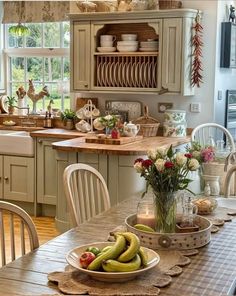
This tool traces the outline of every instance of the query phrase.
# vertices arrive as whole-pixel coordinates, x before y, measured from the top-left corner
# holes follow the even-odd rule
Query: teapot
[[[125,136],[131,137],[135,137],[138,133],[140,129],[140,125],[138,123],[137,125],[133,124],[131,121],[128,123],[125,122],[124,125],[124,132]]]

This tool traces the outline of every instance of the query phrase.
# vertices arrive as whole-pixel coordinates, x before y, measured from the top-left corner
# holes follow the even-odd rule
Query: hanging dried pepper
[[[194,32],[194,34],[192,38],[193,54],[192,70],[191,79],[191,85],[194,86],[200,87],[200,84],[203,83],[203,78],[202,74],[201,74],[203,70],[202,67],[202,60],[201,62],[202,55],[202,51],[203,43],[202,38],[203,28],[200,23],[200,16],[199,12],[198,12],[195,19],[195,23],[192,28]]]

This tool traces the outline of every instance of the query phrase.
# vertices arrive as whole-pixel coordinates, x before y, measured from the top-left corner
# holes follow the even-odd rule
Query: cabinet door
[[[21,157],[9,156],[4,156],[4,176],[3,174],[4,182],[4,199],[16,200],[19,201],[34,202],[35,191],[34,188],[34,158]]]
[[[163,37],[162,50],[163,54],[162,63],[162,87],[167,88],[168,91],[179,92],[181,91],[181,74],[182,54],[182,50],[181,46],[182,42],[182,19],[178,18],[173,18],[169,19],[163,19]]]
[[[72,90],[85,90],[90,88],[90,44],[91,40],[90,35],[90,22],[75,22],[72,27],[73,39],[72,37],[73,42],[72,51],[72,61],[71,65],[73,76],[71,80],[72,82]]]
[[[55,151],[52,147],[52,142],[56,142],[56,140],[52,140],[38,139],[37,142],[37,178],[36,176],[37,184],[37,202],[41,203],[48,204],[56,205],[56,192],[57,194],[56,185],[56,160]]]

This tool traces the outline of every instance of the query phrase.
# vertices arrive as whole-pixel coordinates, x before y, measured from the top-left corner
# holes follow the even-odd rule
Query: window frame
[[[10,60],[11,58],[18,57],[26,58],[31,57],[51,58],[58,57],[65,58],[65,57],[70,59],[70,47],[66,48],[58,47],[52,48],[44,47],[44,26],[42,26],[42,42],[41,47],[34,48],[30,47],[26,47],[25,40],[24,38],[24,47],[14,48],[8,47],[8,34],[7,30],[8,28],[7,24],[2,26],[2,31],[4,32],[2,37],[4,41],[3,43],[3,50],[2,48],[3,55],[4,65],[5,63],[4,71],[5,77],[7,81],[5,84],[6,91],[11,94],[11,84],[15,82],[10,79],[10,67],[11,69]],[[60,22],[60,44],[64,43],[63,42],[63,22]],[[61,97],[61,110],[65,109],[64,108],[64,101]],[[48,84],[43,79],[42,84]],[[63,63],[61,66],[61,71],[64,66]],[[43,106],[45,110],[45,104],[43,100]],[[27,83],[26,79],[23,83]],[[71,104],[71,99],[70,100],[70,106]],[[70,89],[69,92],[70,94]],[[70,81],[69,82],[70,85]],[[71,93],[70,96],[71,97]]]

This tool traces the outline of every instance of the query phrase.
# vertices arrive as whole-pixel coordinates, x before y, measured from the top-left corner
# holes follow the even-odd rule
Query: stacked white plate
[[[140,46],[139,50],[145,52],[153,51],[157,51],[158,49],[158,41],[142,41],[141,43],[140,41]]]

